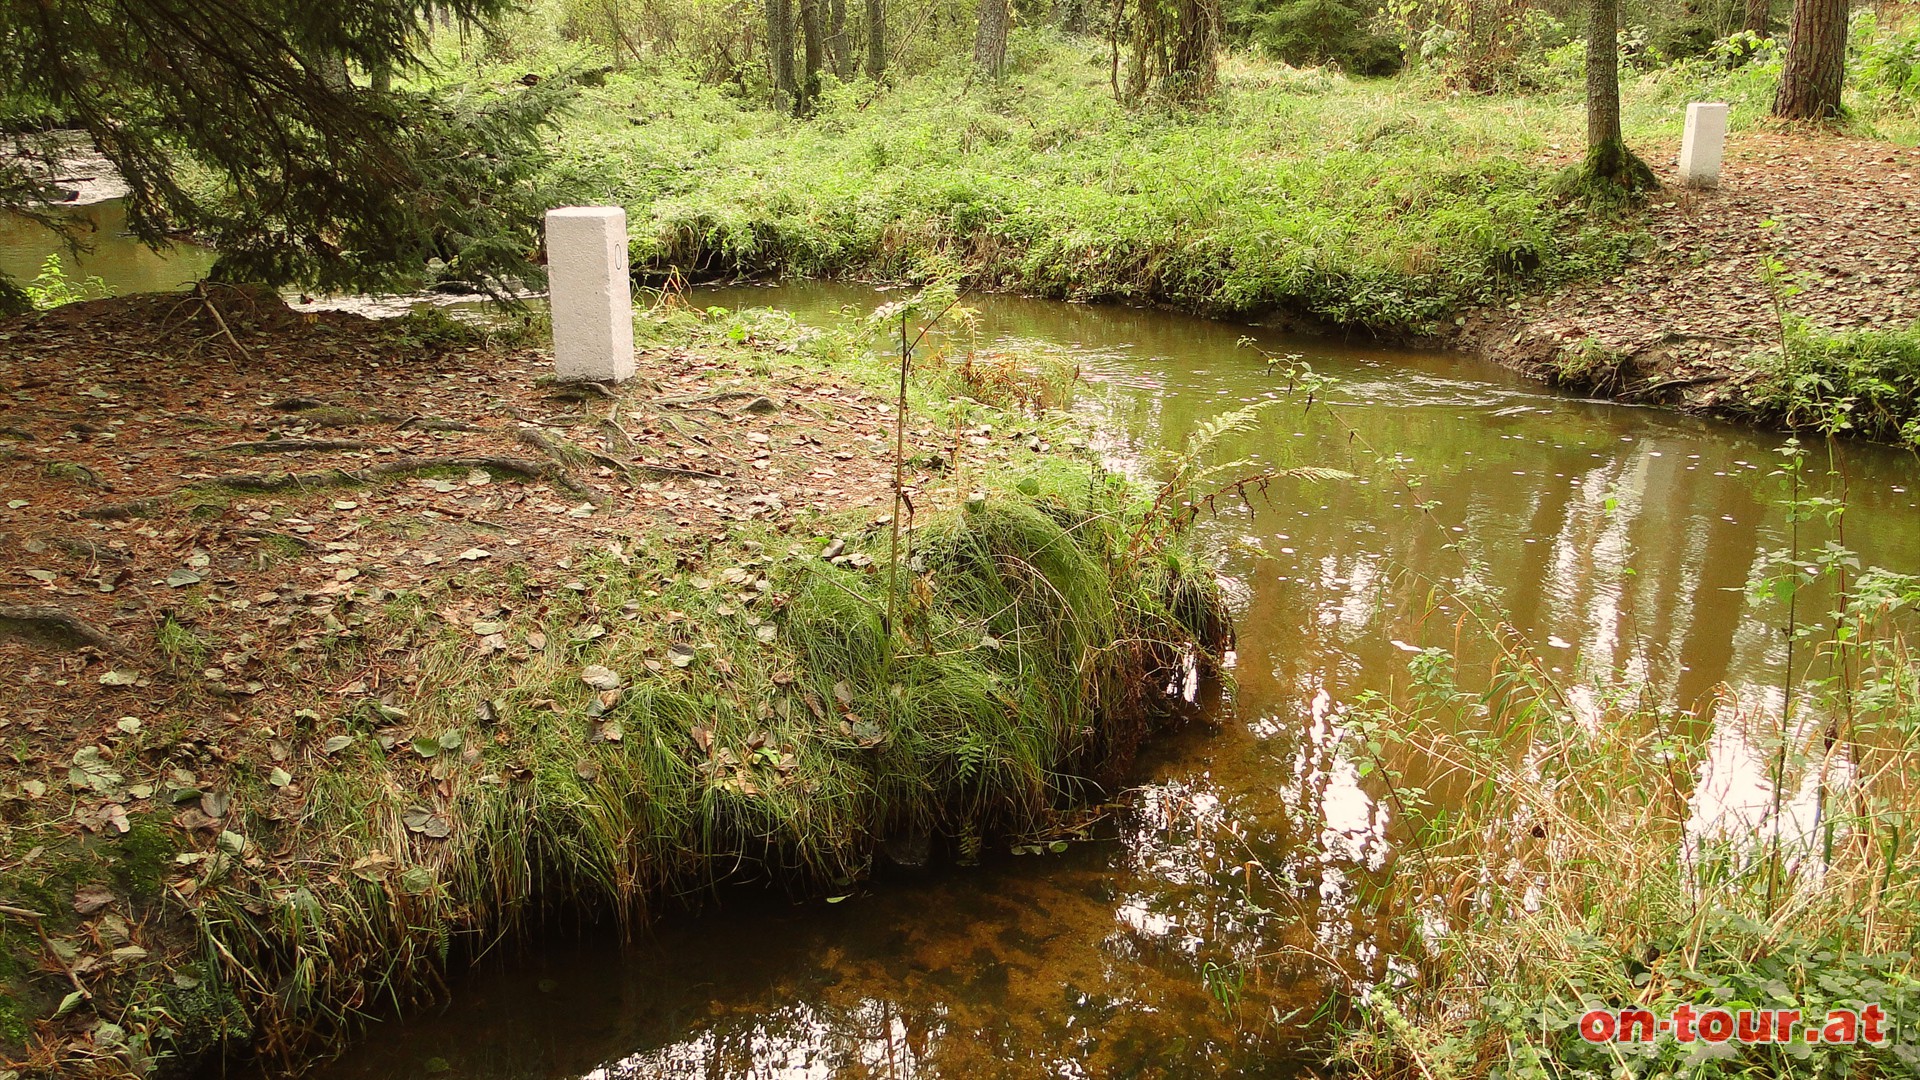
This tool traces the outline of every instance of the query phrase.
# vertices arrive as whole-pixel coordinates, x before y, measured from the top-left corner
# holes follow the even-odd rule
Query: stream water
[[[1086,378],[1076,405],[1094,420],[1110,459],[1138,471],[1220,413],[1286,392],[1243,335],[1340,380],[1313,414],[1287,403],[1224,450],[1270,464],[1345,468],[1352,480],[1278,482],[1256,514],[1232,507],[1199,526],[1238,609],[1237,697],[1153,745],[1099,836],[1050,855],[996,856],[981,867],[886,875],[839,904],[736,895],[701,916],[668,920],[625,947],[598,933],[502,947],[457,981],[444,1009],[373,1028],[358,1048],[316,1074],[328,1079],[460,1078],[1091,1077],[1298,1074],[1299,1027],[1326,996],[1330,972],[1377,977],[1384,962],[1367,887],[1389,866],[1395,837],[1383,805],[1337,749],[1341,702],[1404,681],[1414,651],[1457,646],[1460,610],[1448,593],[1474,594],[1500,610],[1570,683],[1643,686],[1712,722],[1711,697],[1723,684],[1764,703],[1782,678],[1781,614],[1749,599],[1746,586],[1786,534],[1776,470],[1781,437],[1646,409],[1561,396],[1464,357],[1335,344],[1168,313],[990,297],[975,299],[981,347],[1030,342],[1073,351]],[[1868,564],[1920,571],[1920,464],[1903,452],[1849,445],[1847,541]],[[885,300],[867,288],[804,284],[704,291],[701,304],[784,307],[806,321]],[[1250,859],[1274,871],[1281,884],[1245,872]],[[1364,447],[1402,461],[1386,470]],[[1414,495],[1395,478],[1420,476]]]
[[[214,254],[207,249],[183,242],[164,252],[152,252],[126,232],[125,206],[117,199],[57,209],[57,213],[70,222],[81,249],[76,253],[36,222],[0,213],[0,273],[25,283],[37,278],[48,255],[58,255],[64,275],[73,282],[97,276],[114,295],[183,289],[204,276],[214,263]]]
[[[1379,975],[1378,916],[1364,897],[1392,854],[1388,814],[1336,748],[1339,703],[1406,678],[1410,649],[1456,646],[1457,606],[1427,599],[1431,585],[1487,596],[1563,675],[1601,687],[1639,682],[1681,706],[1706,705],[1722,683],[1764,701],[1782,673],[1779,614],[1751,604],[1744,589],[1766,551],[1785,545],[1776,469],[1782,438],[1653,410],[1567,398],[1461,356],[1343,346],[1174,314],[991,297],[976,299],[981,347],[1033,342],[1074,352],[1087,379],[1077,406],[1095,418],[1110,458],[1138,468],[1220,413],[1285,392],[1243,335],[1341,380],[1328,397],[1339,420],[1288,405],[1223,450],[1277,465],[1319,464],[1352,471],[1352,481],[1281,483],[1255,515],[1234,508],[1200,527],[1240,608],[1236,700],[1155,745],[1104,836],[1057,855],[1004,857],[977,868],[882,880],[839,905],[730,900],[718,913],[670,922],[624,950],[605,943],[520,949],[489,962],[459,985],[445,1011],[383,1028],[321,1076],[390,1080],[432,1072],[470,1078],[1089,1077],[1299,1074],[1299,1028],[1326,994],[1329,971]],[[1869,563],[1920,569],[1913,457],[1870,447],[1846,447],[1852,502],[1847,539]],[[779,307],[816,321],[886,299],[860,287],[802,284],[703,292],[700,304]],[[1361,445],[1403,458],[1427,515]],[[1247,879],[1254,858],[1292,885]]]

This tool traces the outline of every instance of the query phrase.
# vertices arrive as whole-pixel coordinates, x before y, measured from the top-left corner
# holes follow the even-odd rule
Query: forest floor
[[[1743,390],[1766,373],[1753,358],[1778,353],[1784,313],[1823,333],[1904,329],[1920,318],[1920,149],[1823,133],[1748,131],[1730,138],[1719,189],[1704,191],[1681,187],[1672,169],[1676,146],[1658,143],[1641,148],[1668,187],[1651,201],[1645,221],[1654,247],[1610,276],[1583,280],[1470,314],[1449,342],[1551,382],[1627,400],[1674,405],[1695,412],[1743,415],[1751,409]],[[1776,286],[1766,279],[1769,264],[1783,269]]]
[[[917,410],[905,434],[910,553],[924,531],[988,545],[976,570],[1020,566],[1019,578],[979,582],[931,553],[913,555],[915,633],[934,641],[953,628],[976,647],[890,655],[877,680],[854,647],[884,591],[897,432],[884,365],[835,369],[748,330],[672,333],[640,350],[638,376],[617,387],[553,383],[547,355],[445,321],[294,313],[272,294],[208,286],[205,292],[86,302],[0,323],[0,1024],[0,1068],[34,1076],[120,1075],[170,1053],[173,1073],[232,1038],[295,1061],[323,1023],[421,992],[444,961],[445,934],[509,928],[532,890],[571,891],[583,906],[645,905],[663,884],[696,885],[731,843],[736,812],[822,873],[852,875],[885,820],[940,818],[949,748],[965,743],[1030,791],[1074,752],[1054,735],[1093,729],[1021,695],[1071,703],[1101,665],[1045,626],[1043,663],[1022,641],[1058,586],[1112,588],[1124,575],[1093,556],[1070,571],[1108,576],[1064,583],[1053,565],[1092,534],[1030,477],[1052,464],[1088,483],[1033,426],[938,388],[952,426]],[[573,816],[586,804],[647,814],[622,826]],[[846,793],[877,778],[910,788],[911,800]],[[945,694],[939,723],[905,712],[922,692]],[[1006,740],[1061,756],[1023,773]],[[965,707],[961,679],[993,685],[993,702]],[[570,846],[556,870],[541,871],[541,842]]]
[[[180,974],[205,861],[225,835],[243,835],[241,791],[263,796],[250,812],[297,820],[305,811],[308,784],[338,753],[299,736],[293,714],[316,706],[330,714],[407,689],[411,652],[373,652],[359,669],[312,686],[300,668],[398,591],[460,596],[446,581],[480,568],[507,569],[544,592],[565,589],[580,549],[634,548],[662,529],[695,549],[752,520],[786,527],[820,512],[890,505],[890,405],[837,378],[753,379],[737,364],[678,348],[642,352],[639,377],[618,395],[543,382],[550,361],[533,348],[437,347],[408,339],[404,322],[292,313],[275,296],[216,290],[218,309],[174,294],[80,303],[0,325],[0,566],[0,736],[6,747],[0,875],[54,881],[28,908],[46,917],[44,946],[14,912],[1,973],[21,996],[0,1041],[21,1046],[31,1025],[47,1061],[113,1060],[139,1026],[125,1016],[153,959]],[[543,641],[477,633],[507,619],[500,594],[476,593],[437,612],[449,627],[471,629],[481,650],[527,654]],[[93,997],[57,1021],[46,1019],[71,989]],[[312,852],[253,850],[265,869]],[[410,739],[397,723],[380,738],[389,746]],[[78,848],[102,853],[98,864],[69,857]]]

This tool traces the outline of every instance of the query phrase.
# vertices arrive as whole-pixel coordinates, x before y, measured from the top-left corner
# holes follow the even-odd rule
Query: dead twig
[[[90,1001],[93,996],[64,957],[54,946],[44,927],[45,915],[30,910],[9,905],[0,905],[0,913],[15,917],[32,923],[46,953],[59,967],[81,998]]]
[[[256,362],[250,352],[241,344],[228,325],[226,320],[212,300],[211,295],[206,289],[204,282],[196,287],[195,294],[213,319],[225,337],[249,364]]]

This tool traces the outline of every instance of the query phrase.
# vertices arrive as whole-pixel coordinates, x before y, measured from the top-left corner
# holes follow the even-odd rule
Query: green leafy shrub
[[[1378,6],[1358,0],[1287,0],[1272,8],[1245,17],[1246,39],[1277,59],[1298,67],[1332,65],[1355,75],[1376,76],[1392,74],[1405,64],[1400,42],[1377,27]]]
[[[104,298],[112,295],[112,291],[103,279],[98,276],[79,278],[69,276],[59,255],[50,253],[42,263],[41,272],[37,277],[21,286],[22,292],[33,308],[45,309],[87,300]]]
[[[1862,11],[1852,19],[1850,30],[1851,67],[1856,87],[1862,95],[1880,105],[1920,111],[1920,18],[1905,27],[1891,27],[1883,30],[1873,11]]]
[[[1797,323],[1788,328],[1785,357],[1776,353],[1755,362],[1763,374],[1752,385],[1749,396],[1758,419],[1790,427],[1856,434],[1875,439],[1920,446],[1920,322],[1904,330],[1851,332],[1833,336]]]

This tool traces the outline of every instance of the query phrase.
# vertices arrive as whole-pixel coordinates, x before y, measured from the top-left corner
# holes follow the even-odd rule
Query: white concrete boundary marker
[[[1678,162],[1678,170],[1681,181],[1688,186],[1703,188],[1718,188],[1727,127],[1729,107],[1726,103],[1690,103],[1687,110],[1682,145]]]
[[[567,207],[550,210],[545,217],[550,303],[554,337],[554,365],[557,378],[569,381],[622,381],[635,374],[626,213],[620,207]]]

